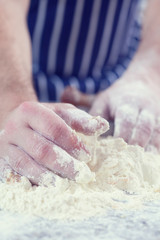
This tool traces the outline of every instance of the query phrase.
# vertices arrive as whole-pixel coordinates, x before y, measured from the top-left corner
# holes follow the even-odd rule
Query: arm
[[[1,83],[0,92],[0,129],[4,128],[0,133],[0,178],[7,178],[8,171],[12,173],[11,176],[15,173],[26,176],[32,183],[37,184],[41,183],[45,174],[50,173],[52,184],[56,184],[57,175],[71,179],[75,179],[79,173],[85,171],[89,178],[90,172],[86,164],[77,160],[89,161],[90,157],[89,151],[73,129],[87,135],[93,134],[97,131],[106,131],[107,125],[106,120],[92,118],[90,115],[75,108],[69,105],[43,104],[38,102],[32,86],[31,67],[31,55],[30,42],[26,22],[26,17],[29,1],[27,0],[0,0],[0,79]],[[79,118],[74,118],[76,114]]]
[[[139,48],[132,61],[124,76],[128,78],[128,81],[134,81],[136,80],[127,76],[129,75],[133,75],[133,77],[136,71],[137,75],[143,76],[140,80],[145,82],[150,85],[155,85],[156,87],[155,91],[157,89],[159,93],[160,87],[160,65],[159,61],[160,53],[160,33],[159,29],[160,21],[160,13],[159,15],[160,7],[160,1],[156,0],[149,0],[148,5],[145,12],[143,24],[142,35],[142,40],[140,44]],[[149,76],[152,75],[151,77],[146,76],[148,72]]]
[[[1,83],[0,92],[0,128],[1,128],[6,117],[9,112],[16,107],[22,102],[28,100],[35,100],[37,99],[33,89],[32,83],[31,68],[31,52],[30,41],[28,32],[26,24],[26,15],[28,10],[29,0],[6,0],[8,1],[2,0],[0,2],[0,79]]]
[[[137,144],[143,147],[147,150],[156,150],[160,151],[160,74],[160,33],[159,29],[160,23],[160,0],[149,0],[144,19],[143,27],[142,40],[138,50],[128,68],[122,77],[109,88],[97,96],[91,108],[90,113],[94,115],[99,114],[111,121],[114,121],[114,136],[124,138],[125,141],[131,144]]]

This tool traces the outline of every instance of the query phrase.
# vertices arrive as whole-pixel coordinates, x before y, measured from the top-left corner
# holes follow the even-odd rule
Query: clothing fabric
[[[34,84],[40,101],[59,101],[61,94],[66,86],[71,85],[86,93],[95,93],[108,87],[121,76],[127,67],[137,48],[140,40],[140,33],[141,27],[137,20],[138,16],[138,0],[32,0],[31,3],[28,16],[28,25],[32,43],[33,63],[33,74]]]

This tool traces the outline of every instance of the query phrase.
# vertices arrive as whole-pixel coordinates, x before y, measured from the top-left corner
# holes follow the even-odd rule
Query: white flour
[[[151,153],[146,153],[141,147],[128,145],[121,139],[116,139],[110,138],[99,140],[97,143],[94,138],[90,137],[85,138],[86,144],[90,146],[94,156],[92,161],[88,163],[89,168],[82,169],[81,177],[78,177],[76,182],[56,177],[56,188],[50,185],[47,187],[42,186],[32,187],[29,181],[23,176],[21,183],[0,183],[0,208],[18,212],[44,217],[50,219],[82,219],[99,214],[105,214],[107,208],[124,209],[132,209],[141,206],[144,201],[156,199],[160,197],[160,155],[155,155]],[[45,184],[49,183],[49,176],[45,176]],[[96,149],[94,149],[95,142],[96,144]]]

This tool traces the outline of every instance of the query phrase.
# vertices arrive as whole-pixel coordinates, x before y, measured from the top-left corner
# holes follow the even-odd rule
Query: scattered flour
[[[88,164],[87,162],[88,168],[82,169],[81,178],[77,177],[75,181],[70,181],[57,176],[55,187],[49,184],[48,175],[44,181],[49,186],[32,186],[26,177],[22,177],[21,181],[16,183],[10,182],[0,183],[0,208],[9,210],[13,212],[19,212],[38,216],[50,219],[84,219],[99,214],[105,214],[108,208],[121,209],[132,209],[142,206],[143,202],[149,200],[153,200],[160,197],[160,155],[156,155],[144,151],[141,147],[128,145],[121,139],[107,138],[98,140],[92,137],[84,138],[85,144],[89,146],[93,154],[92,159]],[[85,166],[87,164],[83,162]]]

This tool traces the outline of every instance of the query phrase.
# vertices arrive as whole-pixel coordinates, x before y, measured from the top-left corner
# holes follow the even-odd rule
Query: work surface
[[[33,218],[16,214],[11,214],[7,212],[0,211],[0,240],[54,240],[52,239],[59,240],[63,239],[75,240],[79,240],[88,239],[92,240],[103,239],[107,240],[108,239],[120,240],[124,239],[133,240],[156,240],[160,240],[160,200],[159,202],[149,203],[146,204],[144,209],[133,211],[121,211],[113,210],[107,211],[106,216],[102,218],[94,218],[80,222],[61,222],[45,220],[40,218]]]

